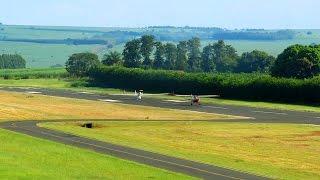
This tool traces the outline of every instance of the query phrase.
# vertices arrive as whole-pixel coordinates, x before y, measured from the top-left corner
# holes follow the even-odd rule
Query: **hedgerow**
[[[138,89],[142,89],[147,91],[160,92],[172,92],[180,94],[215,94],[225,98],[245,99],[264,100],[273,100],[290,101],[295,102],[300,101],[316,102],[320,100],[320,77],[316,77],[304,80],[294,79],[278,78],[265,74],[240,74],[226,73],[220,74],[198,73],[189,73],[177,71],[155,70],[147,70],[131,68],[101,66],[91,71],[90,76],[92,80],[100,85],[119,88]]]

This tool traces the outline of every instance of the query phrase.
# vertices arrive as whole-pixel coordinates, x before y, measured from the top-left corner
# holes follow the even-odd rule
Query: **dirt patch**
[[[312,132],[308,133],[310,134],[304,134],[296,135],[294,136],[303,137],[318,137],[319,136],[320,138],[320,131],[314,131]]]
[[[314,136],[320,136],[320,131],[314,131],[309,135]]]

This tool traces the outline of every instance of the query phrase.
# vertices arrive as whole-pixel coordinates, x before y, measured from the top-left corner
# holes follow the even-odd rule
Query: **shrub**
[[[236,68],[236,71],[239,72],[249,73],[256,72],[260,72],[265,73],[269,72],[269,70],[272,64],[274,63],[275,59],[274,57],[269,55],[266,52],[255,50],[251,52],[249,52],[243,53],[240,59]]]
[[[99,59],[97,55],[92,53],[77,53],[70,56],[66,63],[66,69],[69,73],[70,75],[79,77],[86,76],[90,69],[95,67],[96,66],[100,64]]]
[[[26,68],[26,63],[25,59],[21,56],[17,54],[3,54],[1,55],[0,56],[0,69],[13,69]]]
[[[320,72],[320,46],[309,46],[297,45],[293,45],[284,50],[284,52],[280,54],[274,64],[274,65],[271,70],[271,74],[274,76],[279,77],[298,78],[302,79],[305,78],[309,78],[318,75]]]

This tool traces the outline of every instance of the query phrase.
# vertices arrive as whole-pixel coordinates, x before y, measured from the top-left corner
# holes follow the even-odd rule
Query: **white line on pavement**
[[[203,106],[203,107],[217,109],[222,109],[227,110],[229,108],[215,106]]]
[[[122,101],[110,99],[98,99],[99,101],[108,102],[120,102]]]
[[[81,94],[93,94],[95,93],[87,92],[78,92]]]
[[[271,114],[284,115],[289,115],[286,113],[273,112],[261,111],[253,111],[251,112],[260,113]]]
[[[190,101],[182,100],[164,100],[163,101],[168,102],[181,103],[185,103]]]
[[[25,93],[34,94],[41,94],[43,92],[32,91],[28,91]]]

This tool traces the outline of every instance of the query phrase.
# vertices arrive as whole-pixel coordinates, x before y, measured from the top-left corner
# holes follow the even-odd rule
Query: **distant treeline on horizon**
[[[175,42],[189,39],[196,36],[202,40],[287,40],[294,39],[297,33],[295,30],[276,30],[254,29],[238,29],[232,30],[215,27],[193,27],[187,26],[183,27],[165,26],[151,26],[144,28],[117,28],[109,30],[104,28],[66,27],[25,26],[21,26],[21,29],[40,31],[72,32],[92,34],[91,38],[85,39],[60,39],[50,40],[54,45],[55,43],[62,44],[74,44],[78,45],[85,44],[108,44],[105,39],[114,39],[116,44],[121,44],[133,39],[138,38],[144,35],[153,35],[158,41],[171,41]],[[23,42],[28,42],[35,41],[35,43],[50,43],[49,40],[41,40],[19,39],[12,37],[9,38],[5,36],[5,32],[1,37],[1,33],[7,26],[3,25],[0,31],[0,40]]]

